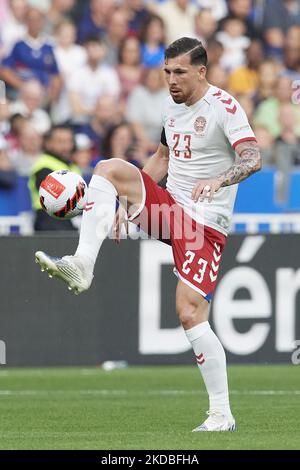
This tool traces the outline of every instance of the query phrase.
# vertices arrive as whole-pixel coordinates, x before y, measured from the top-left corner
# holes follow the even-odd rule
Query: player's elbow
[[[262,159],[260,154],[259,154],[254,168],[254,172],[257,172],[261,170],[262,168]]]

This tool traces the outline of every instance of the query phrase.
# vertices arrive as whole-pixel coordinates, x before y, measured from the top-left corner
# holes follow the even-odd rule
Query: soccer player
[[[195,39],[183,37],[175,41],[166,49],[164,70],[171,95],[166,100],[163,130],[159,146],[142,171],[123,161],[115,159],[98,164],[89,186],[89,202],[83,217],[78,248],[74,256],[53,258],[42,252],[36,252],[36,260],[44,270],[66,282],[71,289],[78,293],[88,289],[92,281],[94,265],[104,238],[110,233],[115,221],[116,198],[127,197],[129,205],[128,219],[140,224],[141,228],[153,236],[153,225],[156,232],[156,237],[172,245],[178,280],[176,295],[176,308],[187,337],[192,347],[209,396],[208,418],[193,431],[234,431],[235,421],[230,410],[225,353],[223,347],[210,327],[208,320],[209,305],[215,286],[221,257],[229,227],[238,183],[261,169],[261,159],[256,140],[245,113],[237,101],[224,91],[209,84],[206,79],[207,54],[201,43]],[[157,183],[168,173],[167,189],[162,189]],[[169,228],[169,236],[163,235],[163,224]],[[184,224],[184,233],[178,234]]]

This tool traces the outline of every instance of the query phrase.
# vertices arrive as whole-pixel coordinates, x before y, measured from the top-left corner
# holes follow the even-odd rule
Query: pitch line
[[[0,396],[32,396],[69,395],[76,396],[80,395],[101,396],[163,396],[207,395],[207,392],[203,390],[159,390],[137,391],[120,390],[96,389],[94,390],[0,390]],[[300,390],[229,390],[230,395],[247,396],[292,396],[300,395]]]

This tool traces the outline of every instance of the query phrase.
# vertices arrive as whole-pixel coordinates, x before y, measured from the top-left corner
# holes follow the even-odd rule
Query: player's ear
[[[198,68],[198,75],[199,79],[201,79],[205,78],[206,74],[206,70],[207,70],[205,66],[204,65],[200,65]]]

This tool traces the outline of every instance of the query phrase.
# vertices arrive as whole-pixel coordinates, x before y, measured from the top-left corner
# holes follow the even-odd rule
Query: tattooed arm
[[[240,182],[261,169],[261,158],[257,142],[253,141],[247,141],[237,145],[236,149],[235,149],[240,158],[240,160],[227,170],[220,174],[217,178],[221,183],[221,187],[229,186]]]
[[[210,203],[211,202],[214,194],[216,192],[222,187],[224,187],[239,183],[254,173],[261,169],[261,157],[257,143],[254,141],[245,141],[245,142],[238,144],[235,150],[240,157],[238,161],[228,169],[220,174],[215,179],[205,180],[200,180],[194,188],[192,194],[192,198],[196,203],[198,200],[203,201],[206,197]]]

